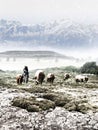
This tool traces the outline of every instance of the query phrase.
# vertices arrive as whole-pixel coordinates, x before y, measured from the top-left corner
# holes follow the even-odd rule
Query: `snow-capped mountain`
[[[76,23],[69,20],[54,21],[54,22],[46,24],[34,25],[24,25],[19,22],[15,21],[12,21],[0,20],[0,44],[2,44],[8,42],[7,44],[11,44],[12,42],[17,42],[17,44],[20,44],[21,42],[21,46],[30,46],[28,47],[35,46],[46,46],[60,48],[65,48],[63,47],[69,48],[69,47],[73,48],[91,47],[97,46],[98,36],[98,25],[91,25]],[[13,44],[14,47],[14,43]]]

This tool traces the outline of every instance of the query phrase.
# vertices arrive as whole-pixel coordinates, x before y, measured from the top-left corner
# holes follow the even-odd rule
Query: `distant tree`
[[[74,66],[69,66],[65,67],[65,70],[71,72],[79,72],[79,68],[77,68]]]
[[[97,67],[96,62],[86,62],[80,69],[81,73],[87,73],[94,74],[98,75],[98,65]]]

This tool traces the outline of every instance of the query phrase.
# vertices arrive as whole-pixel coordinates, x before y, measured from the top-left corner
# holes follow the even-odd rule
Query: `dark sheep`
[[[66,80],[70,78],[71,77],[70,74],[66,73],[64,75],[64,80]]]

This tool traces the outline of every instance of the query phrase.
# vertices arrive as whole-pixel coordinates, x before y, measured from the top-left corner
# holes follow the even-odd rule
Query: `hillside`
[[[56,52],[50,51],[5,51],[7,52],[2,52],[0,53],[0,57],[15,57],[28,58],[39,58],[37,57],[42,58],[57,58],[70,59],[76,59],[74,57],[66,56]]]
[[[51,72],[55,74],[55,79],[53,84],[47,83],[46,81],[46,77],[42,85],[35,85],[35,81],[33,78],[36,71],[29,71],[29,81],[27,84],[23,83],[22,85],[17,85],[16,80],[16,75],[19,74],[19,71],[10,71],[0,72],[0,130],[98,130],[98,78],[94,75],[89,75],[89,81],[86,83],[76,83],[74,78],[77,73],[75,72],[70,72],[71,76],[71,78],[65,81],[63,80],[63,76],[64,74],[67,70],[60,68],[55,68],[51,69],[46,69],[44,70],[46,75]]]

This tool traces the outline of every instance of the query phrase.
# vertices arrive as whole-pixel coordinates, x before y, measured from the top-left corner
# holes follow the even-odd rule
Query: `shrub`
[[[94,74],[98,75],[98,65],[97,67],[96,62],[88,62],[86,63],[82,66],[80,70],[81,70],[81,73],[85,73]]]

